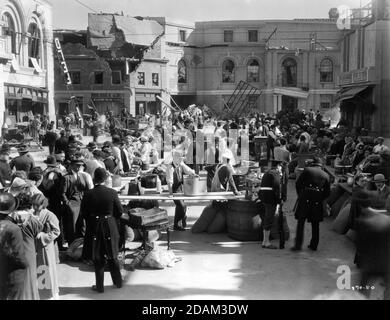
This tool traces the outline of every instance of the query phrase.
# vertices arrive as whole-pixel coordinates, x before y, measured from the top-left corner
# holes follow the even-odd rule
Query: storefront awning
[[[138,101],[147,102],[155,102],[156,100],[156,96],[155,94],[145,93],[136,93],[136,98],[135,96],[137,103]]]
[[[367,89],[369,87],[367,86],[362,86],[358,87],[354,87],[342,90],[336,99],[337,102],[339,102],[350,99],[354,98],[357,94]]]

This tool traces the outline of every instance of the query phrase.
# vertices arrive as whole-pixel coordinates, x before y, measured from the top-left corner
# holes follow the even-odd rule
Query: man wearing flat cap
[[[298,221],[296,234],[295,245],[292,249],[294,251],[298,251],[302,249],[304,230],[304,225],[306,220],[312,224],[312,238],[308,248],[316,252],[319,242],[319,224],[323,221],[324,211],[323,201],[329,197],[330,193],[330,179],[328,174],[321,169],[323,165],[322,160],[316,157],[309,167],[306,167],[296,182],[296,189],[298,197],[296,209],[295,213],[295,217]]]

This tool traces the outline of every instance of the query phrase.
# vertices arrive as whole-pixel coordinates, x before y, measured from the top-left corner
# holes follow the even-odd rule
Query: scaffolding
[[[232,94],[226,104],[224,100],[223,114],[231,117],[242,116],[246,116],[253,110],[257,103],[258,98],[262,95],[262,90],[255,87],[244,81],[240,81]]]

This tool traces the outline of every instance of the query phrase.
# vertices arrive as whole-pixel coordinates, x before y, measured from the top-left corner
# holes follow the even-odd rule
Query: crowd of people
[[[117,256],[121,229],[117,222],[123,211],[117,194],[110,186],[109,180],[117,176],[124,176],[143,171],[156,173],[171,193],[182,191],[184,175],[198,176],[203,169],[208,173],[208,191],[233,191],[237,196],[240,192],[233,177],[244,158],[240,147],[244,136],[253,141],[260,136],[266,141],[263,152],[255,150],[255,144],[250,144],[249,153],[260,161],[273,164],[263,177],[259,198],[265,206],[262,248],[277,249],[270,242],[270,231],[275,213],[279,212],[287,198],[287,183],[289,178],[295,178],[298,197],[295,213],[298,221],[294,251],[302,250],[303,228],[306,220],[312,224],[313,237],[308,248],[316,251],[319,243],[319,224],[326,215],[328,205],[337,197],[338,185],[331,189],[330,176],[323,171],[324,165],[346,168],[354,178],[355,186],[352,197],[360,209],[351,210],[352,220],[357,222],[362,206],[360,198],[369,199],[367,207],[390,210],[390,188],[386,185],[390,180],[390,150],[384,144],[384,139],[370,137],[364,129],[350,131],[343,125],[333,128],[322,120],[320,114],[312,112],[284,111],[275,115],[258,113],[249,116],[221,119],[199,107],[174,114],[168,119],[159,115],[148,117],[148,125],[144,128],[119,130],[113,125],[110,138],[99,142],[99,135],[94,136],[94,141],[85,146],[79,136],[73,135],[70,126],[65,126],[58,136],[52,123],[47,123],[41,138],[49,149],[44,170],[36,164],[26,145],[19,146],[19,156],[10,159],[11,150],[5,141],[0,148],[0,180],[2,191],[0,195],[0,283],[1,299],[37,299],[48,295],[53,298],[59,297],[56,264],[59,260],[55,248],[63,252],[77,239],[84,237],[83,260],[95,266],[96,282],[95,290],[103,292],[104,264],[108,263],[114,283],[119,289],[122,283]],[[175,201],[174,231],[185,231],[187,225],[186,206],[183,201]],[[197,163],[196,150],[205,152],[204,161]],[[50,277],[49,286],[39,286],[42,276]],[[202,132],[204,146],[200,146],[196,136]],[[237,130],[234,139],[228,130]],[[121,121],[128,122],[128,115],[124,114]],[[301,159],[313,161],[303,165]],[[361,185],[371,177],[373,182]]]

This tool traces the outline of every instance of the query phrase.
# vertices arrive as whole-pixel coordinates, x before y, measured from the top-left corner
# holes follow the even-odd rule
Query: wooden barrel
[[[251,201],[243,200],[233,200],[228,202],[226,210],[227,214],[227,224],[228,236],[234,240],[243,241],[260,241],[260,229],[261,221],[259,213],[261,208],[260,205],[255,203]]]

